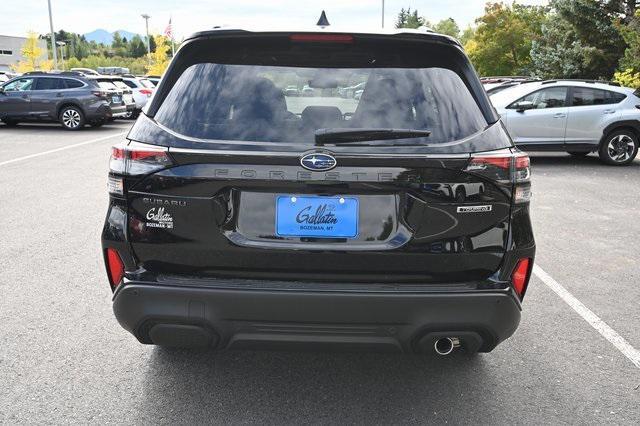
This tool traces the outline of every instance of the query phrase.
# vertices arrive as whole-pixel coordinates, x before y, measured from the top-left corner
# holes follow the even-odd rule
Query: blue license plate
[[[334,197],[287,195],[277,196],[276,205],[276,233],[280,236],[335,238],[355,238],[358,234],[358,227],[359,207],[357,198],[347,197]]]

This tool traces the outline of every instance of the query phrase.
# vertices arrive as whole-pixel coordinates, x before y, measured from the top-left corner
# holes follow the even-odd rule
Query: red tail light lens
[[[353,36],[346,34],[292,34],[289,39],[294,42],[302,42],[339,43],[348,44],[353,43]]]
[[[523,298],[526,291],[528,285],[531,268],[531,258],[524,258],[519,260],[512,274],[512,284],[514,289],[521,299]]]
[[[124,265],[122,260],[120,256],[116,250],[109,247],[106,251],[106,255],[108,275],[109,281],[113,290],[122,282],[124,275]]]
[[[128,146],[120,145],[112,147],[112,153],[110,161],[110,171],[114,173],[129,175],[138,175],[147,174],[164,168],[173,164],[167,152],[167,148],[137,143],[132,143]]]
[[[93,95],[97,97],[106,99],[108,95],[109,94],[105,91],[101,90],[95,90],[91,92]]]
[[[512,153],[503,151],[497,154],[481,154],[472,157],[465,170],[502,183],[511,183],[515,184],[514,193],[514,201],[516,204],[529,203],[531,196],[531,188],[530,181],[531,173],[529,156],[521,152]]]
[[[149,97],[152,95],[153,91],[150,89],[140,89],[140,93],[141,93]]]

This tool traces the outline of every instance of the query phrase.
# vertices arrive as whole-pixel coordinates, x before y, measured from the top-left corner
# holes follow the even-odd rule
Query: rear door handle
[[[552,117],[557,118],[565,118],[567,115],[564,113],[557,113]]]
[[[20,96],[24,99],[28,100],[30,99],[29,95],[25,95],[27,94]]]
[[[606,109],[608,110],[604,110],[604,114],[613,114],[617,111],[610,109]]]
[[[57,92],[56,97],[63,97],[63,93],[58,93]]]

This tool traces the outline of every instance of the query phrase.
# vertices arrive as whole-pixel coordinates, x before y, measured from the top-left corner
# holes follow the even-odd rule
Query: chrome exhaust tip
[[[445,356],[451,354],[456,348],[460,347],[460,342],[459,338],[453,337],[446,337],[444,338],[440,338],[435,341],[434,346],[435,351],[438,355]]]

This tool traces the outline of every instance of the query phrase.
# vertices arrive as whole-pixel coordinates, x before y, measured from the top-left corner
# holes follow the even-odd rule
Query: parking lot
[[[100,128],[67,133],[58,126],[25,125],[12,129],[0,127],[0,423],[273,423],[463,423],[484,424],[599,423],[637,424],[640,418],[640,261],[640,158],[628,167],[605,167],[594,154],[580,160],[564,154],[532,155],[534,194],[532,212],[538,247],[535,272],[526,297],[521,325],[515,335],[491,353],[471,357],[457,356],[443,358],[377,354],[256,352],[202,352],[174,351],[141,345],[118,325],[111,310],[110,293],[100,252],[100,234],[107,203],[106,178],[110,146],[123,138],[131,122],[118,122]]]

